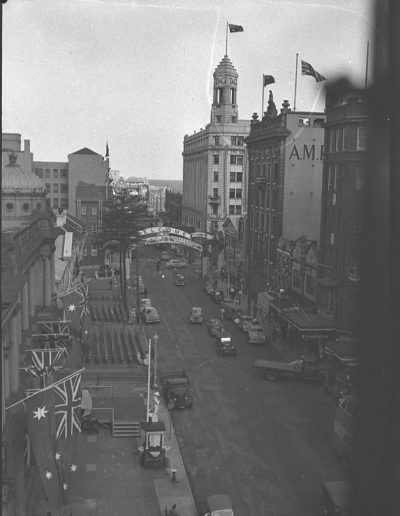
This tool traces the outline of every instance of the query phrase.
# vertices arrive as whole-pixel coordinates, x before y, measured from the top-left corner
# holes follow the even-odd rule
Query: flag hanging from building
[[[28,432],[32,451],[34,457],[40,480],[43,486],[47,499],[52,507],[58,508],[63,505],[64,499],[63,482],[59,475],[58,466],[56,460],[56,432],[55,409],[55,401],[54,390],[51,388],[46,388],[29,397],[24,400],[26,411]]]
[[[81,373],[79,372],[58,383],[55,387],[56,399],[55,409],[57,426],[57,439],[61,437],[67,439],[77,432],[81,432],[80,417],[81,395]]]
[[[302,60],[301,59],[302,69],[302,75],[309,75],[314,77],[317,83],[325,80],[327,80],[323,75],[315,71],[313,67],[308,63]]]
[[[269,75],[263,75],[263,85],[264,87],[269,84],[275,83],[275,80],[273,76]]]
[[[40,377],[49,376],[53,374],[55,370],[62,368],[62,360],[64,353],[64,349],[31,349],[26,351],[26,357],[27,363],[24,369],[35,377]]]
[[[242,32],[244,31],[243,26],[231,24],[227,24],[229,25],[229,29],[230,33],[238,32]]]
[[[60,297],[68,317],[70,320],[70,328],[73,335],[77,336],[82,330],[85,317],[89,312],[89,288],[88,286],[89,280],[76,286],[65,293],[60,295]]]
[[[48,334],[58,336],[56,335],[69,336],[69,321],[63,321],[57,320],[59,321],[37,321],[36,323],[38,327],[39,334],[47,335]]]

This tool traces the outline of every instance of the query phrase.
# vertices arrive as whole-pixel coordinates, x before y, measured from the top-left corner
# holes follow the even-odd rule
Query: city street
[[[332,448],[332,429],[335,408],[330,398],[325,398],[320,385],[289,379],[271,382],[252,367],[256,358],[276,358],[275,351],[269,346],[252,346],[247,342],[246,335],[230,321],[225,321],[225,328],[232,332],[234,342],[238,349],[237,357],[220,357],[215,351],[213,338],[206,331],[207,318],[219,318],[220,308],[201,289],[201,280],[197,278],[194,265],[182,270],[187,280],[185,287],[175,286],[173,272],[163,268],[157,273],[156,260],[159,250],[152,248],[141,251],[140,271],[153,304],[160,313],[161,324],[145,326],[149,338],[158,330],[157,371],[185,369],[190,378],[194,397],[193,409],[173,412],[173,422],[199,513],[204,514],[206,496],[217,493],[225,493],[230,496],[236,514],[243,516],[318,516],[322,480],[344,479],[345,473]],[[203,310],[203,325],[188,324],[191,306],[201,306]]]

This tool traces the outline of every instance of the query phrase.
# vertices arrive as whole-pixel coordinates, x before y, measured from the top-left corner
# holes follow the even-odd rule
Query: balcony
[[[214,204],[219,205],[221,200],[219,196],[217,195],[218,196],[213,195],[209,195],[208,198],[209,198],[209,202],[210,204]]]

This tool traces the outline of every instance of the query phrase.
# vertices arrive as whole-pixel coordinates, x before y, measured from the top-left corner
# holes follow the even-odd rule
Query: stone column
[[[26,331],[29,327],[29,301],[28,286],[28,282],[26,282],[23,286],[22,290],[21,299],[21,319],[22,329]]]
[[[11,322],[10,335],[11,347],[9,355],[10,373],[10,386],[11,392],[17,391],[19,386],[19,353],[18,330],[17,326],[18,324],[17,316],[18,318],[18,311],[12,317]]]
[[[53,250],[50,255],[50,265],[51,285],[51,294],[52,296],[56,294],[55,274],[55,255]]]
[[[50,258],[46,257],[44,259],[44,306],[50,306],[51,302],[51,291],[52,287],[51,270],[51,263]]]
[[[30,267],[29,271],[28,282],[28,289],[29,311],[29,317],[33,318],[34,317],[34,313],[36,301],[36,292],[35,290],[36,288],[34,279],[35,273],[34,267]]]

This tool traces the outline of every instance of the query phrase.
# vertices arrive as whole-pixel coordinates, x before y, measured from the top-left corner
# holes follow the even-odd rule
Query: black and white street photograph
[[[384,0],[2,0],[1,271],[2,338],[2,516],[399,516],[400,510],[400,211],[399,146],[393,143],[399,121],[400,5]]]

